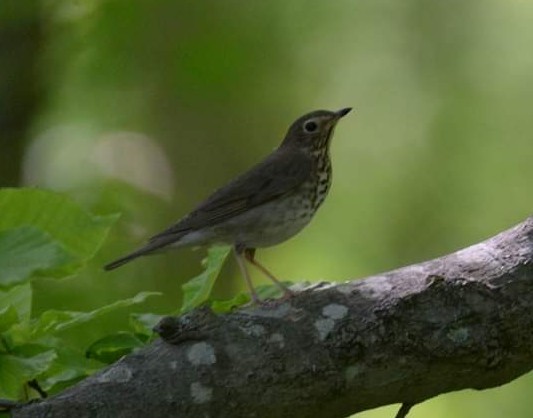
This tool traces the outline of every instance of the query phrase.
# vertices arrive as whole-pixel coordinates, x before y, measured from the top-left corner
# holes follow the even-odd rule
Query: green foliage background
[[[88,311],[144,291],[161,291],[165,296],[149,299],[138,312],[167,313],[179,309],[182,283],[200,272],[203,252],[186,250],[141,260],[111,273],[103,273],[100,266],[141,243],[147,237],[180,217],[208,193],[255,162],[278,144],[291,120],[312,109],[353,106],[355,111],[338,126],[332,149],[335,177],[331,194],[313,223],[300,236],[278,247],[260,251],[258,257],[282,278],[293,280],[344,280],[363,276],[446,253],[482,239],[517,222],[532,213],[533,125],[531,102],[533,95],[533,3],[515,0],[418,0],[260,1],[101,0],[5,0],[0,8],[0,186],[30,185],[66,192],[84,207],[97,215],[122,214],[101,250],[75,278],[59,280],[41,279],[34,281],[34,316],[51,309]],[[503,388],[480,393],[470,391],[443,396],[414,409],[411,417],[530,416],[531,375]],[[86,344],[128,325],[128,311],[120,311],[69,333],[74,344]],[[232,260],[228,261],[214,290],[220,299],[235,294],[243,285]],[[392,411],[386,408],[359,415],[363,417],[390,417]]]

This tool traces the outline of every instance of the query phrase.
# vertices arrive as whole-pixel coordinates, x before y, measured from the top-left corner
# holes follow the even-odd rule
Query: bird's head
[[[323,149],[328,147],[335,127],[338,121],[352,110],[351,108],[344,108],[337,111],[319,110],[308,113],[297,119],[290,127],[281,145],[282,147],[289,146],[296,146],[310,152]]]

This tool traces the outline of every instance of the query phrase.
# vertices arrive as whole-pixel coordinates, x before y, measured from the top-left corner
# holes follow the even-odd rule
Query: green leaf
[[[277,298],[283,295],[282,289],[278,286],[274,284],[268,284],[264,285],[256,286],[256,291],[260,299],[263,300],[272,299]],[[282,281],[281,283],[287,287],[289,287],[295,283],[288,281]]]
[[[6,188],[0,190],[0,230],[6,230],[31,225],[49,234],[53,240],[59,242],[67,252],[71,254],[76,261],[65,269],[65,274],[71,274],[86,261],[92,258],[105,239],[110,227],[117,220],[117,215],[103,216],[94,216],[83,210],[80,206],[67,196],[51,191],[35,189],[16,189]]]
[[[54,350],[50,350],[31,357],[23,357],[5,354],[0,354],[0,397],[12,399],[19,399],[24,384],[28,381],[33,379],[48,369],[56,357]]]
[[[102,363],[96,361],[91,359],[87,359],[82,352],[64,346],[56,349],[57,356],[49,368],[42,374],[38,376],[40,387],[51,395],[59,391],[90,375],[102,367]]]
[[[16,309],[12,305],[8,305],[2,309],[0,307],[0,333],[1,333],[10,328],[13,324],[17,323],[18,319],[18,314]]]
[[[90,321],[98,317],[118,309],[141,303],[145,301],[149,296],[161,295],[161,292],[141,292],[132,298],[117,301],[111,304],[99,308],[89,312],[80,312],[51,310],[45,311],[35,323],[32,332],[34,338],[56,332],[63,331],[70,328]]]
[[[242,292],[227,300],[216,300],[211,302],[211,306],[212,310],[218,313],[225,313],[230,311],[234,308],[245,304],[251,300],[248,292]],[[283,295],[283,291],[277,285],[271,284],[261,285],[256,287],[256,291],[260,299],[263,300],[277,298]],[[290,287],[293,283],[289,281],[284,281],[282,282],[286,287]]]
[[[0,290],[0,309],[3,309],[8,306],[13,306],[16,310],[20,321],[27,321],[30,319],[32,298],[32,290],[30,284],[25,284],[13,287],[6,291]]]
[[[144,344],[141,340],[131,333],[127,332],[119,332],[114,334],[108,335],[94,342],[87,350],[86,355],[88,358],[92,358],[108,364],[114,362],[133,351],[136,348],[144,346]]]
[[[183,305],[181,309],[181,313],[186,312],[200,305],[209,299],[210,294],[216,279],[221,269],[226,258],[231,250],[231,246],[214,246],[208,249],[208,256],[202,261],[206,268],[202,273],[189,281],[182,286],[184,294],[183,299]]]
[[[140,314],[138,313],[131,313],[129,319],[130,325],[133,329],[136,334],[140,334],[149,337],[153,336],[153,328],[161,319],[165,315],[160,315],[149,313]]]
[[[225,313],[230,311],[234,308],[245,304],[250,301],[250,297],[248,293],[241,292],[232,298],[227,300],[218,300],[212,301],[211,306],[212,310],[217,313]]]
[[[11,349],[22,345],[27,344],[32,341],[32,336],[30,322],[28,321],[21,321],[14,324],[2,334],[3,340],[6,345]]]
[[[0,287],[11,287],[24,282],[37,273],[45,275],[47,270],[50,276],[54,276],[53,269],[57,270],[75,261],[75,258],[64,249],[61,244],[53,240],[50,235],[32,226],[23,226],[21,227],[0,231]]]

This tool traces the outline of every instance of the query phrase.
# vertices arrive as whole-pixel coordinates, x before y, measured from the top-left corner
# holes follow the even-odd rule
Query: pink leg
[[[261,302],[254,288],[247,268],[243,259],[242,253],[239,253],[237,249],[234,249],[234,253],[241,272],[245,280],[247,286],[249,290],[252,301],[256,304],[260,304]]]
[[[255,254],[255,249],[245,249],[243,253],[245,258],[271,280],[279,287],[284,291],[286,297],[294,296],[294,293],[289,289],[281,282],[268,270],[262,265],[254,258]]]

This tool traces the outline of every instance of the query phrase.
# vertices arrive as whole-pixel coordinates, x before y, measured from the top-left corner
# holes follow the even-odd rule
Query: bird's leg
[[[257,294],[252,282],[247,268],[245,263],[243,259],[243,252],[236,246],[234,250],[235,257],[239,266],[239,268],[249,290],[252,301],[256,304],[260,304],[261,302]]]
[[[255,249],[246,248],[243,252],[245,258],[248,261],[261,271],[265,275],[281,289],[282,289],[286,297],[291,297],[295,294],[280,281],[267,269],[255,259]]]

